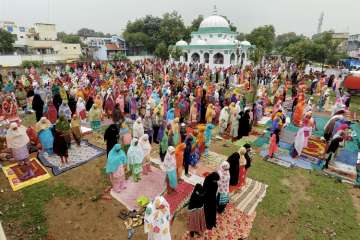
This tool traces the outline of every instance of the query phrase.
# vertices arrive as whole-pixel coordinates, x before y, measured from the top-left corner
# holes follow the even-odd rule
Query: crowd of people
[[[31,178],[33,174],[27,165],[28,153],[41,150],[49,154],[57,154],[61,159],[61,166],[67,166],[71,160],[67,154],[73,138],[77,147],[81,147],[82,134],[80,126],[88,121],[93,131],[100,131],[103,122],[107,119],[112,123],[106,128],[104,135],[107,156],[106,171],[109,175],[113,191],[120,192],[126,188],[125,179],[130,175],[132,181],[139,182],[143,176],[151,172],[151,157],[152,151],[158,144],[161,167],[166,173],[166,187],[168,195],[174,193],[183,176],[191,177],[190,166],[196,166],[202,156],[208,156],[214,133],[217,139],[234,141],[250,135],[253,127],[269,112],[272,121],[268,155],[273,158],[277,150],[282,129],[291,122],[299,128],[291,153],[294,158],[299,156],[316,126],[316,122],[312,115],[313,111],[332,111],[332,117],[326,125],[324,138],[327,143],[325,169],[334,157],[340,144],[351,138],[350,123],[344,116],[350,104],[350,95],[342,92],[341,83],[341,76],[328,76],[318,72],[311,72],[305,75],[295,64],[285,63],[280,60],[267,62],[263,67],[232,67],[214,69],[198,64],[190,65],[152,60],[143,60],[132,63],[128,61],[110,62],[74,63],[40,71],[34,68],[26,69],[22,73],[10,72],[1,78],[2,92],[0,113],[4,121],[11,122],[6,132],[6,143],[12,159],[18,161],[25,169],[23,179]],[[216,215],[222,213],[229,202],[229,192],[231,188],[241,189],[246,184],[246,175],[252,161],[251,144],[245,144],[218,166],[218,170],[208,174],[203,183],[195,186],[188,205],[189,215],[188,228],[190,235],[201,234],[207,229],[216,228]],[[145,214],[145,231],[151,240],[164,239],[171,239],[169,205],[163,197],[159,196],[148,205]],[[36,123],[33,127],[25,128],[22,124],[18,112],[26,113],[35,112]],[[333,91],[336,95],[336,101],[332,107],[329,96]],[[314,103],[313,94],[320,96],[318,103]],[[290,122],[287,119],[287,110],[292,112]],[[290,109],[286,109],[285,104],[290,99]],[[286,96],[291,88],[291,97]]]

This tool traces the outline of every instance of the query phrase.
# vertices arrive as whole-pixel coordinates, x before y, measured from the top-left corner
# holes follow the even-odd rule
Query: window
[[[66,49],[68,49],[68,47],[63,47]]]
[[[220,53],[218,53],[214,55],[213,58],[213,63],[216,64],[224,64],[224,55]]]
[[[73,47],[73,49],[76,49],[76,47]]]
[[[221,38],[222,36],[222,34],[218,34],[218,37]]]
[[[208,36],[211,38],[214,36],[211,34]]]
[[[25,37],[21,36],[19,37],[22,39]]]

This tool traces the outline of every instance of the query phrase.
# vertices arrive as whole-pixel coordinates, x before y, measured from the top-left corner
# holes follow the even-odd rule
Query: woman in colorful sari
[[[107,160],[106,167],[106,173],[110,175],[110,181],[112,185],[112,190],[116,192],[119,192],[127,187],[124,186],[125,176],[126,166],[127,162],[127,158],[125,153],[121,148],[120,144],[115,144],[114,146],[109,153]]]
[[[189,118],[191,126],[195,126],[197,123],[197,114],[198,116],[197,105],[195,101],[191,106],[190,110],[190,114]]]
[[[188,208],[188,219],[187,228],[190,233],[190,236],[193,237],[197,234],[201,234],[206,231],[206,225],[204,211],[204,193],[205,195],[203,188],[201,184],[196,184],[190,198]]]
[[[161,161],[163,162],[168,148],[168,134],[167,130],[164,130],[163,136],[162,136],[160,144],[160,148],[159,152]]]
[[[218,213],[222,213],[225,209],[226,206],[229,201],[229,193],[230,175],[230,171],[229,173],[230,166],[228,162],[227,161],[223,161],[220,166],[218,173],[220,177],[220,179],[218,182],[218,190],[217,194],[218,202],[217,209]]]
[[[302,124],[302,120],[305,106],[305,102],[304,95],[303,93],[300,93],[297,104],[294,110],[293,117],[292,121],[295,126],[300,126]]]
[[[139,143],[139,140],[135,138],[133,138],[131,142],[130,146],[127,153],[128,163],[129,167],[131,171],[132,175],[134,181],[137,182],[140,180],[141,180],[142,164],[144,159],[144,153]]]
[[[53,146],[54,138],[53,134],[51,130],[52,126],[51,122],[45,117],[42,117],[39,122],[36,123],[35,128],[35,129],[38,134],[38,136],[45,152],[46,152],[49,154],[53,154]]]
[[[147,205],[145,212],[144,221],[144,232],[148,234],[148,240],[171,240],[170,227],[170,206],[163,196],[157,196],[154,201]]]
[[[175,190],[177,186],[176,164],[175,153],[175,148],[171,146],[169,146],[166,153],[163,164],[164,168],[166,172],[167,178],[166,176],[167,193],[170,194],[175,191]]]
[[[81,130],[80,121],[79,117],[75,114],[72,116],[71,123],[71,131],[73,138],[77,144],[77,146],[81,146],[80,145],[82,138],[82,134]]]
[[[13,157],[19,164],[23,174],[20,178],[22,180],[26,180],[34,176],[34,173],[31,167],[28,163],[29,152],[28,149],[27,144],[28,144],[30,140],[26,132],[26,129],[23,125],[19,126],[14,122],[10,124],[10,125],[6,135],[6,142],[7,146],[11,151]]]
[[[60,133],[60,134],[65,140],[67,144],[68,148],[70,148],[71,142],[71,128],[70,124],[65,118],[63,115],[61,115],[58,120],[55,126],[55,130]]]
[[[95,131],[99,130],[100,129],[102,114],[102,110],[95,104],[94,103],[90,110],[88,116],[90,123],[91,128]]]
[[[173,122],[171,123],[171,127],[173,135],[172,134],[173,138],[173,146],[177,146],[181,141],[180,136],[179,119],[180,118],[175,118]]]

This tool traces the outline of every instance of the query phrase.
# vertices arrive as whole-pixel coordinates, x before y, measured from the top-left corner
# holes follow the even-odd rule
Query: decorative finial
[[[214,5],[213,14],[213,15],[217,15],[217,9],[216,5]]]

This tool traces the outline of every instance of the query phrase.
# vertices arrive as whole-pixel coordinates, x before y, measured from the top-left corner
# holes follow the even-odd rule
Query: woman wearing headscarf
[[[144,133],[144,128],[142,123],[142,119],[140,117],[138,118],[137,119],[133,125],[133,138],[135,138],[140,139]]]
[[[229,116],[229,111],[230,111],[228,106],[226,106],[221,110],[219,118],[219,135],[222,136],[225,132],[228,126]]]
[[[148,234],[148,240],[171,240],[170,227],[170,207],[168,203],[164,197],[158,195],[154,201],[148,204],[145,211],[144,222],[144,232]]]
[[[233,154],[228,157],[227,162],[228,162],[230,167],[229,171],[230,175],[230,184],[231,186],[235,186],[237,185],[239,181],[240,162],[240,155],[238,152],[234,152]]]
[[[64,100],[60,106],[59,109],[59,116],[64,116],[66,120],[70,122],[71,120],[72,113],[67,103],[68,102]]]
[[[249,134],[251,130],[251,124],[250,119],[251,121],[250,114],[250,109],[246,108],[245,107],[245,111],[243,116],[239,119],[238,138],[241,138],[245,136],[249,136]]]
[[[245,156],[246,152],[246,148],[245,147],[241,147],[239,150],[240,158],[239,162],[240,166],[239,171],[239,181],[238,186],[241,187],[245,185],[246,183],[246,160]]]
[[[86,119],[86,109],[85,104],[86,104],[84,100],[80,97],[79,97],[77,102],[76,105],[76,112],[82,122],[83,121]]]
[[[67,144],[70,149],[71,141],[71,128],[70,124],[65,118],[63,115],[61,115],[58,120],[55,126],[55,130],[61,133],[62,136],[64,137]]]
[[[82,133],[80,124],[80,120],[76,114],[75,113],[72,117],[71,122],[71,132],[73,137],[77,144],[77,146],[81,146],[80,145],[82,138]]]
[[[176,165],[175,152],[175,148],[171,146],[169,146],[166,154],[164,159],[163,166],[166,172],[166,177],[167,193],[169,194],[175,191],[177,184]]]
[[[185,143],[181,143],[177,145],[175,149],[176,167],[177,178],[178,180],[179,181],[182,175],[182,173],[184,162],[183,164],[184,156],[184,151],[186,147],[186,145]]]
[[[89,112],[88,117],[88,118],[90,122],[91,128],[95,131],[100,129],[101,124],[102,112],[101,108],[100,108],[95,104],[94,103]]]
[[[196,184],[190,198],[188,208],[188,220],[187,227],[191,237],[195,237],[195,234],[199,234],[199,235],[206,231],[206,224],[204,212],[204,190],[201,184]]]
[[[105,130],[104,137],[104,141],[106,142],[106,146],[107,154],[107,156],[112,149],[114,145],[118,143],[119,137],[119,130],[116,124],[112,124]]]
[[[68,160],[68,144],[67,139],[66,139],[68,135],[67,133],[70,129],[70,124],[65,120],[63,116],[61,116],[58,121],[56,125],[53,149],[55,154],[56,153],[60,158],[60,162],[61,160],[60,166],[63,167],[64,165],[69,163]]]
[[[39,121],[43,115],[44,103],[39,94],[35,94],[33,98],[32,104],[32,108],[35,112],[36,116],[36,121]]]
[[[143,122],[144,132],[145,133],[149,136],[148,137],[150,144],[152,143],[153,139],[153,121],[150,115],[145,115]]]
[[[190,136],[186,138],[185,141],[186,146],[184,152],[184,157],[183,161],[185,173],[186,176],[190,176],[188,170],[191,163],[192,145],[192,137]]]
[[[136,183],[137,182],[142,179],[141,178],[140,176],[142,171],[142,165],[144,158],[144,154],[142,149],[140,145],[139,144],[139,140],[135,138],[133,138],[131,142],[130,146],[127,153],[128,163],[130,169],[132,174],[133,179]]]
[[[168,148],[168,132],[169,131],[165,130],[160,143],[160,147],[159,152],[161,161],[163,162]]]
[[[127,187],[124,186],[125,174],[126,166],[127,162],[127,158],[125,153],[121,148],[120,144],[115,144],[113,148],[111,150],[108,155],[106,166],[106,173],[110,175],[110,179],[112,186],[113,191],[118,192],[119,192]]]
[[[204,198],[205,200],[204,205],[204,209],[206,224],[207,229],[211,230],[214,227],[216,227],[216,217],[217,209],[216,211],[217,203],[217,198],[218,182],[220,178],[219,174],[216,172],[211,172],[205,179],[203,184],[204,194],[205,192]]]
[[[151,164],[150,159],[151,149],[152,149],[151,145],[149,141],[149,137],[148,134],[145,134],[140,138],[139,143],[143,151],[144,155],[143,172],[144,175],[147,175],[150,171],[151,173]]]
[[[220,179],[218,182],[218,191],[217,196],[218,202],[217,211],[218,213],[222,213],[225,209],[226,206],[229,201],[229,191],[230,175],[230,171],[229,173],[230,166],[228,162],[227,161],[223,161],[220,165],[218,172]]]
[[[272,157],[273,159],[274,153],[276,153],[278,149],[278,145],[280,140],[280,129],[275,129],[275,131],[271,133],[270,138],[270,142],[269,146],[268,155],[271,159]]]
[[[58,116],[57,110],[54,105],[52,101],[48,101],[47,106],[47,110],[44,115],[45,115],[46,118],[53,124],[55,124],[57,120]]]
[[[44,151],[48,153],[49,154],[53,154],[53,149],[54,137],[51,128],[52,128],[52,124],[51,123],[46,117],[42,117],[36,124],[35,126],[35,130],[37,133],[42,146],[43,146]]]
[[[6,141],[7,147],[11,150],[12,156],[19,164],[22,170],[23,174],[20,178],[22,180],[26,180],[34,176],[34,173],[31,168],[27,161],[29,156],[29,153],[27,145],[30,141],[30,140],[26,132],[26,128],[22,125],[18,126],[17,123],[12,122],[10,125],[6,135]]]

